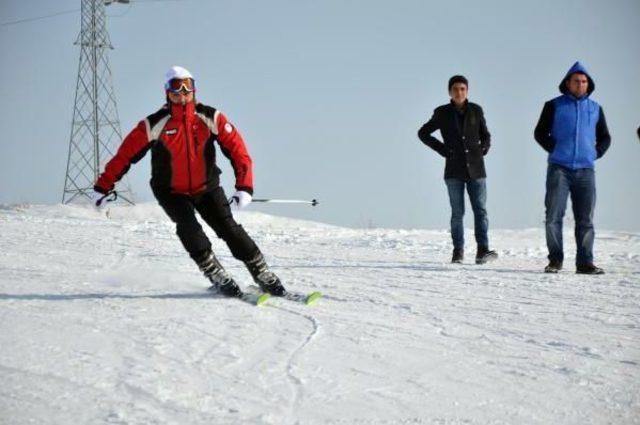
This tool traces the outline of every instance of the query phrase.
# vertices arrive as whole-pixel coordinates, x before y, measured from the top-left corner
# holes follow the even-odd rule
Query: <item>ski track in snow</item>
[[[304,391],[304,384],[303,379],[299,377],[294,369],[296,365],[295,363],[299,353],[309,344],[318,333],[320,326],[317,320],[313,316],[278,306],[270,307],[286,312],[304,319],[311,323],[312,329],[311,331],[304,340],[291,354],[286,365],[286,373],[292,384],[293,388],[293,399],[290,404],[289,415],[289,423],[301,423],[295,419],[295,412],[296,412]]]
[[[566,269],[557,275],[542,274],[546,255],[543,229],[491,230],[490,237],[501,258],[495,263],[479,266],[472,264],[474,249],[467,249],[465,265],[450,265],[450,237],[447,231],[387,229],[350,229],[247,212],[237,216],[265,253],[269,262],[289,287],[298,291],[321,290],[326,296],[312,307],[275,299],[260,308],[208,293],[206,283],[181,247],[172,225],[158,206],[111,207],[110,217],[85,206],[0,206],[0,424],[471,424],[640,424],[640,233],[596,231],[596,260],[608,273],[599,277],[574,275],[572,226],[565,226]],[[220,261],[243,283],[251,281],[248,272],[208,230]],[[468,246],[474,238],[466,228]]]

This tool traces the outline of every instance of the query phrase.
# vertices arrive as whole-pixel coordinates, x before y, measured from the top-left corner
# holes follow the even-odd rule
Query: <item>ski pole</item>
[[[291,203],[306,204],[310,204],[311,206],[315,206],[319,204],[319,202],[315,199],[308,201],[310,200],[302,200],[282,199],[253,199],[252,202],[273,203]]]
[[[117,200],[118,196],[116,191],[112,190],[107,193],[98,199],[95,203],[96,207],[100,207],[103,201],[110,202]],[[112,196],[112,199],[107,197]]]

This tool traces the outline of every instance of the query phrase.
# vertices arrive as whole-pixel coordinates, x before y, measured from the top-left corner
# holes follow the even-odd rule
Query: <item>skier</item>
[[[212,245],[196,218],[195,210],[201,217],[228,246],[233,256],[244,263],[255,281],[264,291],[276,296],[283,296],[286,292],[279,279],[269,268],[262,253],[240,224],[235,223],[230,207],[244,208],[252,201],[253,187],[252,162],[242,137],[235,127],[222,112],[212,107],[196,102],[195,95],[196,89],[195,80],[191,73],[183,67],[172,66],[166,74],[165,85],[166,103],[161,109],[142,120],[123,141],[116,154],[107,164],[95,184],[94,190],[104,195],[113,190],[115,184],[128,170],[131,164],[138,162],[147,152],[151,151],[152,177],[150,183],[154,196],[171,220],[176,223],[176,233],[184,247],[203,273],[220,293],[229,296],[242,296],[242,292],[236,282],[224,269],[212,251]],[[218,143],[224,155],[230,159],[235,174],[236,190],[229,203],[219,182],[220,169],[216,165],[216,151],[214,142]]]
[[[562,269],[564,256],[563,250],[562,223],[569,194],[571,195],[575,225],[575,237],[577,246],[576,265],[576,273],[585,274],[604,274],[603,270],[593,264],[594,229],[593,218],[596,200],[595,173],[595,160],[601,158],[610,146],[611,139],[602,107],[589,97],[595,88],[594,81],[580,62],[576,62],[565,75],[559,86],[561,95],[545,103],[534,133],[535,140],[549,153],[546,181],[546,240],[549,252],[549,262],[544,271],[548,273],[557,273]]]
[[[482,264],[497,259],[498,255],[495,251],[489,249],[488,230],[488,221],[486,207],[486,175],[483,157],[488,153],[490,146],[490,134],[487,128],[482,108],[478,105],[467,100],[468,82],[464,76],[457,75],[450,78],[448,88],[451,99],[449,103],[436,108],[430,120],[419,129],[418,134],[419,139],[446,159],[444,178],[448,191],[452,211],[451,218],[451,232],[453,243],[452,263],[462,263],[464,255],[464,229],[463,225],[464,207],[464,194],[465,186],[470,198],[475,220],[475,238],[477,243],[476,264]],[[431,134],[440,129],[444,144]]]

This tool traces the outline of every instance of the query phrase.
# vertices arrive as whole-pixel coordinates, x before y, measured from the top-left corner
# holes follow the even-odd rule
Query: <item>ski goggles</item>
[[[168,81],[165,85],[165,89],[175,94],[181,93],[190,93],[195,91],[195,81],[189,77],[185,79],[172,79]]]

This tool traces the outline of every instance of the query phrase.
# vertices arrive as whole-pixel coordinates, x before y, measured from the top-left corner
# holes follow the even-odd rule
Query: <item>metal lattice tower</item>
[[[108,49],[113,49],[106,27],[106,17],[105,6],[115,2],[128,3],[128,0],[81,0],[81,31],[74,45],[80,45],[80,56],[68,156],[67,168],[62,203],[68,203],[74,200],[91,199],[94,183],[107,162],[114,154],[122,139],[116,102],[108,56]],[[116,186],[119,197],[133,205],[133,199],[128,181],[123,179]]]

